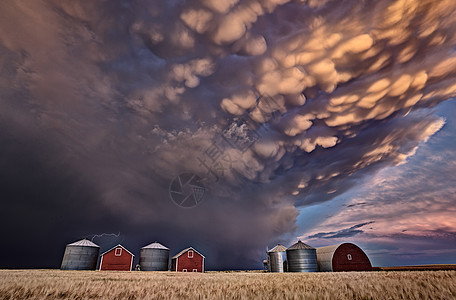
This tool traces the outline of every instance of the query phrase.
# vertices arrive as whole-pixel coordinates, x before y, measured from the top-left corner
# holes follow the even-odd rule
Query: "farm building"
[[[288,272],[314,272],[318,271],[317,259],[316,254],[316,249],[300,241],[291,246],[286,250],[287,262]]]
[[[269,266],[267,258],[266,260],[263,260],[263,270],[265,271],[269,271]]]
[[[183,250],[171,258],[171,271],[186,272],[204,272],[204,262],[205,256],[204,256],[193,248],[189,246],[189,248]]]
[[[100,247],[94,243],[86,239],[84,239],[67,245],[64,254],[62,261],[61,268],[63,270],[95,270],[97,265]]]
[[[267,252],[268,259],[267,262],[268,267],[268,271],[273,272],[286,272],[287,270],[287,259],[286,252],[287,248],[284,246],[279,244]]]
[[[134,255],[124,247],[120,244],[116,246],[101,254],[100,270],[124,271],[131,271],[132,269],[133,259]]]
[[[159,243],[155,242],[142,248],[141,247],[139,261],[140,269],[144,271],[167,271],[169,262],[169,249]]]
[[[362,249],[351,243],[344,243],[342,244],[318,248],[316,249],[318,266],[320,271],[324,272],[357,271],[371,271],[372,267],[369,259]]]

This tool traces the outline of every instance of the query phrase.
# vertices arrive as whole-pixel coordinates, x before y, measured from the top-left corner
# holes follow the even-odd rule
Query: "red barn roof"
[[[195,249],[192,247],[188,247],[190,248],[187,248],[179,252],[179,253],[172,257],[172,259],[176,258],[180,256],[190,250],[192,250],[196,252],[204,258],[206,257],[203,255]]]
[[[134,254],[127,249],[120,244],[108,250],[101,254],[100,270],[124,271],[130,271],[132,268]]]

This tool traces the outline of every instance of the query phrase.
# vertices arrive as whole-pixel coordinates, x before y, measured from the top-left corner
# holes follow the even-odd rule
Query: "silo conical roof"
[[[153,242],[155,243],[152,243],[146,246],[142,247],[142,249],[161,249],[168,250],[170,249],[157,242]]]
[[[79,246],[94,247],[98,247],[99,249],[99,246],[92,242],[86,239],[83,239],[81,240],[67,245],[70,246]]]
[[[298,242],[288,248],[287,250],[304,249],[316,249],[304,243],[299,240]]]
[[[284,252],[288,249],[286,247],[280,244],[278,244],[278,245],[268,251],[269,252]]]
[[[64,270],[95,270],[97,265],[97,261],[99,256],[100,247],[94,243],[86,239],[82,240],[68,244],[65,249],[64,255],[62,260],[61,269]]]

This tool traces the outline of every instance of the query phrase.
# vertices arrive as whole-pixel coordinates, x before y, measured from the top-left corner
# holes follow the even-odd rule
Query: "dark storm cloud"
[[[307,238],[311,239],[315,239],[318,238],[322,239],[343,238],[348,238],[364,232],[363,230],[359,229],[360,228],[376,222],[372,221],[368,222],[359,224],[352,226],[349,228],[342,229],[336,232],[323,232],[312,235]]]
[[[347,209],[348,208],[356,206],[360,206],[369,205],[365,202],[359,202],[361,203],[356,203],[347,205]]]
[[[61,155],[62,150],[54,145],[52,133],[44,134],[30,126],[23,127],[13,120],[0,119],[0,188],[1,200],[0,218],[4,225],[0,231],[4,241],[1,252],[6,258],[0,262],[2,267],[36,267],[41,268],[58,267],[65,241],[84,236],[93,229],[102,230],[110,230],[120,225],[118,221],[112,227],[107,225],[116,221],[109,213],[104,211],[101,204],[92,200],[97,196],[97,192],[86,178],[74,170],[68,163],[67,158]],[[33,247],[33,255],[30,255],[30,247]]]
[[[0,42],[1,90],[0,117],[4,139],[2,185],[6,208],[3,223],[32,227],[36,217],[43,221],[27,232],[36,239],[52,240],[48,246],[54,249],[90,233],[121,231],[127,246],[134,250],[154,239],[176,251],[191,244],[207,255],[209,267],[257,267],[264,246],[278,239],[293,239],[298,207],[327,201],[356,185],[358,179],[384,167],[404,162],[419,144],[441,128],[444,122],[426,109],[454,95],[455,37],[453,16],[455,5],[452,1],[385,1],[381,3],[344,1],[239,1],[197,0],[184,2],[174,1],[71,1],[16,1],[0,3]],[[246,126],[234,126],[233,119],[249,119],[259,139],[243,152],[228,143],[217,145],[230,161],[216,183],[199,159],[226,131],[246,134]],[[204,179],[208,191],[202,204],[193,209],[181,209],[169,200],[168,188],[171,180],[184,171],[197,174]],[[17,232],[26,233],[19,227],[8,235],[12,244],[21,246]],[[30,170],[22,166],[23,160],[36,166]],[[62,223],[52,223],[53,216],[62,216]],[[24,185],[29,194],[19,193]],[[60,257],[54,259],[51,265],[56,266]]]

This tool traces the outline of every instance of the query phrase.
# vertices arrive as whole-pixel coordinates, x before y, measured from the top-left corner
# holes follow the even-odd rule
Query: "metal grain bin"
[[[140,249],[140,254],[139,263],[141,271],[167,271],[169,262],[169,249],[159,243],[155,242]]]
[[[287,268],[287,259],[286,252],[287,248],[282,245],[279,244],[267,252],[267,256],[268,254],[268,271],[273,272],[286,272]]]
[[[84,239],[67,245],[65,251],[61,267],[62,270],[95,270],[96,268],[99,255],[100,247],[94,243],[86,239]]]
[[[299,241],[293,245],[286,250],[287,260],[288,272],[314,272],[318,271],[317,259],[316,254],[316,249]]]

